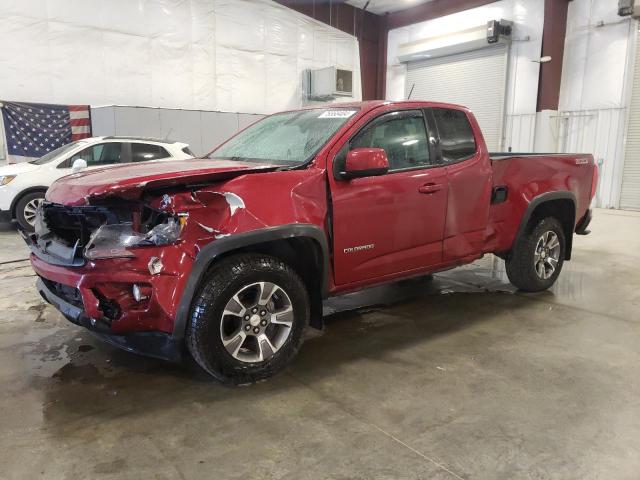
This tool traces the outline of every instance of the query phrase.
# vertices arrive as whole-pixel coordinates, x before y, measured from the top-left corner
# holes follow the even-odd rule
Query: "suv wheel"
[[[304,331],[309,319],[309,297],[303,282],[295,271],[279,259],[266,255],[246,254],[225,259],[211,271],[194,300],[186,332],[186,342],[189,350],[196,362],[211,375],[225,383],[242,384],[251,383],[270,377],[283,369],[298,351],[302,343]]]
[[[30,231],[34,231],[34,225],[37,208],[41,205],[45,197],[45,192],[34,192],[23,196],[16,205],[16,219],[21,227],[25,230]]]
[[[558,277],[563,265],[565,253],[565,240],[564,231],[559,221],[552,217],[547,217],[528,227],[526,232],[517,240],[513,249],[506,261],[506,271],[511,283],[523,291],[532,292],[542,291],[552,286]]]

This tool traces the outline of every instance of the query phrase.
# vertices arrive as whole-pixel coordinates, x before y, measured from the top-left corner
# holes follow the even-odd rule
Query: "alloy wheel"
[[[553,231],[546,231],[539,239],[536,245],[534,256],[534,266],[538,277],[545,280],[551,277],[555,272],[559,262],[561,250],[558,235]]]
[[[294,314],[292,303],[289,296],[283,288],[273,283],[267,282],[257,282],[244,287],[234,294],[225,306],[220,324],[220,333],[222,342],[227,352],[237,360],[248,363],[260,362],[269,359],[283,346],[290,334],[293,326]]]
[[[44,199],[42,198],[35,198],[30,201],[25,205],[23,213],[24,218],[29,225],[34,226],[35,222],[36,213],[39,206],[43,203]]]

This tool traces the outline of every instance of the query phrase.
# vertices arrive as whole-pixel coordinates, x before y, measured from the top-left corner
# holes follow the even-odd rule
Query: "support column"
[[[550,110],[557,110],[558,108],[561,81],[568,8],[569,0],[545,0],[544,13],[544,23],[542,43],[542,56],[551,56],[551,62],[541,64],[538,89],[537,111]]]

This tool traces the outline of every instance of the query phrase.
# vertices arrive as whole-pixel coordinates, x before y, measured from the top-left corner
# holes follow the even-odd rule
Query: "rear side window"
[[[195,155],[191,150],[189,147],[184,147],[183,149],[182,147],[182,152],[193,157],[195,157]]]
[[[141,162],[171,157],[167,150],[162,147],[158,145],[147,144],[137,143],[131,143],[131,162]]]
[[[465,112],[459,110],[434,108],[433,112],[436,122],[440,138],[440,145],[444,163],[454,163],[468,158],[475,154],[476,150],[476,143],[470,123]]]

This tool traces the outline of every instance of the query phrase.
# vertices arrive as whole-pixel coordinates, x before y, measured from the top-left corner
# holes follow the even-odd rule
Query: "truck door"
[[[437,154],[441,157],[447,171],[448,191],[447,209],[443,248],[443,260],[447,262],[472,255],[476,255],[482,252],[486,239],[492,188],[492,170],[488,152],[476,121],[463,110],[442,108],[431,108],[438,132]]]
[[[430,136],[422,110],[388,110],[367,121],[349,140],[333,149],[329,164],[334,172],[340,171],[349,150],[362,147],[384,148],[389,162],[389,171],[386,175],[344,180],[330,174],[332,206],[335,281],[338,286],[407,272],[416,271],[441,262],[447,193],[446,168],[437,162],[434,149],[435,137]]]

